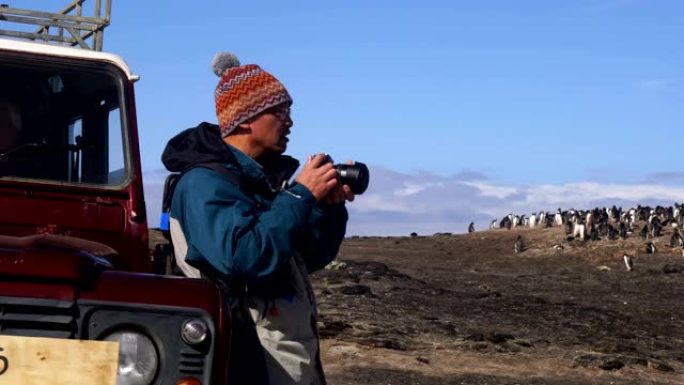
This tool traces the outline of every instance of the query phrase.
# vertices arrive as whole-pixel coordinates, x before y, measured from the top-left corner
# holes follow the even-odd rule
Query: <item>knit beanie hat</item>
[[[283,104],[291,105],[292,100],[284,85],[273,76],[254,64],[241,65],[236,56],[231,53],[222,52],[217,54],[212,61],[213,72],[221,78],[215,90],[215,97],[216,111],[220,128],[221,137],[227,136],[240,124],[270,108]]]

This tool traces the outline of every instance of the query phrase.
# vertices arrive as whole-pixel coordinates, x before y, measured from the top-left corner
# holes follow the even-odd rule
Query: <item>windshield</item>
[[[0,63],[0,154],[0,179],[28,178],[34,180],[75,184],[120,185],[127,179],[123,112],[121,107],[122,95],[122,85],[115,73],[97,68],[78,66],[56,66],[52,62],[48,67],[45,63],[21,61],[4,61]]]

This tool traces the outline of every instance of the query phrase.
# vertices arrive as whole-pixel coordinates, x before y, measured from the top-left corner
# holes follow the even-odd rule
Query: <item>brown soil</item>
[[[684,384],[684,261],[681,248],[673,249],[668,246],[669,232],[655,241],[659,249],[655,255],[646,255],[645,241],[635,234],[627,240],[567,241],[562,228],[483,231],[464,235],[441,234],[428,237],[356,237],[345,240],[337,260],[343,264],[314,274],[313,281],[318,296],[323,359],[330,385],[385,384]],[[517,235],[522,235],[528,249],[518,254],[512,251]],[[634,269],[628,272],[622,257],[625,252],[634,257]],[[562,243],[562,250],[552,247]]]
[[[681,249],[668,247],[670,231],[655,240],[659,251],[651,256],[646,253],[645,240],[635,234],[626,240],[566,241],[563,229],[501,229],[461,235],[440,234],[424,237],[355,237],[345,239],[337,259],[338,264],[311,276],[319,304],[322,357],[329,385],[441,385],[452,384],[493,385],[536,384],[540,385],[583,384],[684,384],[684,260]],[[520,234],[528,249],[518,254],[513,253],[513,245]],[[633,256],[634,268],[628,272],[622,258],[625,253]],[[151,243],[161,242],[158,232],[152,232]]]

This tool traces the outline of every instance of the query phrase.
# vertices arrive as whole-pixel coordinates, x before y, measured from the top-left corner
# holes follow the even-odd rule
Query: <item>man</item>
[[[273,76],[254,64],[241,66],[234,54],[219,54],[214,58],[213,67],[220,79],[215,91],[216,109],[219,125],[205,123],[181,133],[169,141],[162,157],[164,164],[172,172],[184,172],[176,185],[170,212],[170,227],[177,263],[187,276],[210,278],[230,292],[233,322],[230,374],[232,384],[326,384],[320,361],[315,302],[307,274],[323,267],[335,258],[346,231],[347,213],[344,202],[355,198],[348,186],[339,184],[336,172],[324,154],[310,157],[292,185],[287,183],[300,163],[284,154],[293,122],[290,116],[291,98],[284,86]]]
[[[0,98],[0,154],[3,154],[12,150],[18,145],[18,137],[22,127],[21,113],[17,105],[4,98]]]
[[[23,124],[20,106],[6,98],[0,97],[0,177],[11,176],[33,176],[38,170],[39,165],[34,162],[28,162],[27,153],[22,153],[22,144],[21,135]]]

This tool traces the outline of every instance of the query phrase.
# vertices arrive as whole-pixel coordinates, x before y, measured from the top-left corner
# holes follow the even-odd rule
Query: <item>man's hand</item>
[[[309,158],[305,164],[301,173],[297,176],[296,181],[308,188],[318,202],[325,197],[328,196],[331,191],[336,188],[339,184],[336,171],[331,163],[327,161],[328,157],[324,154],[319,154]]]
[[[327,204],[338,204],[343,203],[346,201],[354,201],[355,196],[351,189],[348,185],[338,185],[323,198],[320,202]]]
[[[351,190],[350,186],[346,185],[341,185],[338,183],[321,201],[322,203],[329,204],[340,204],[346,201],[350,202],[354,200],[355,194]],[[354,161],[349,160],[347,164],[353,165]]]

